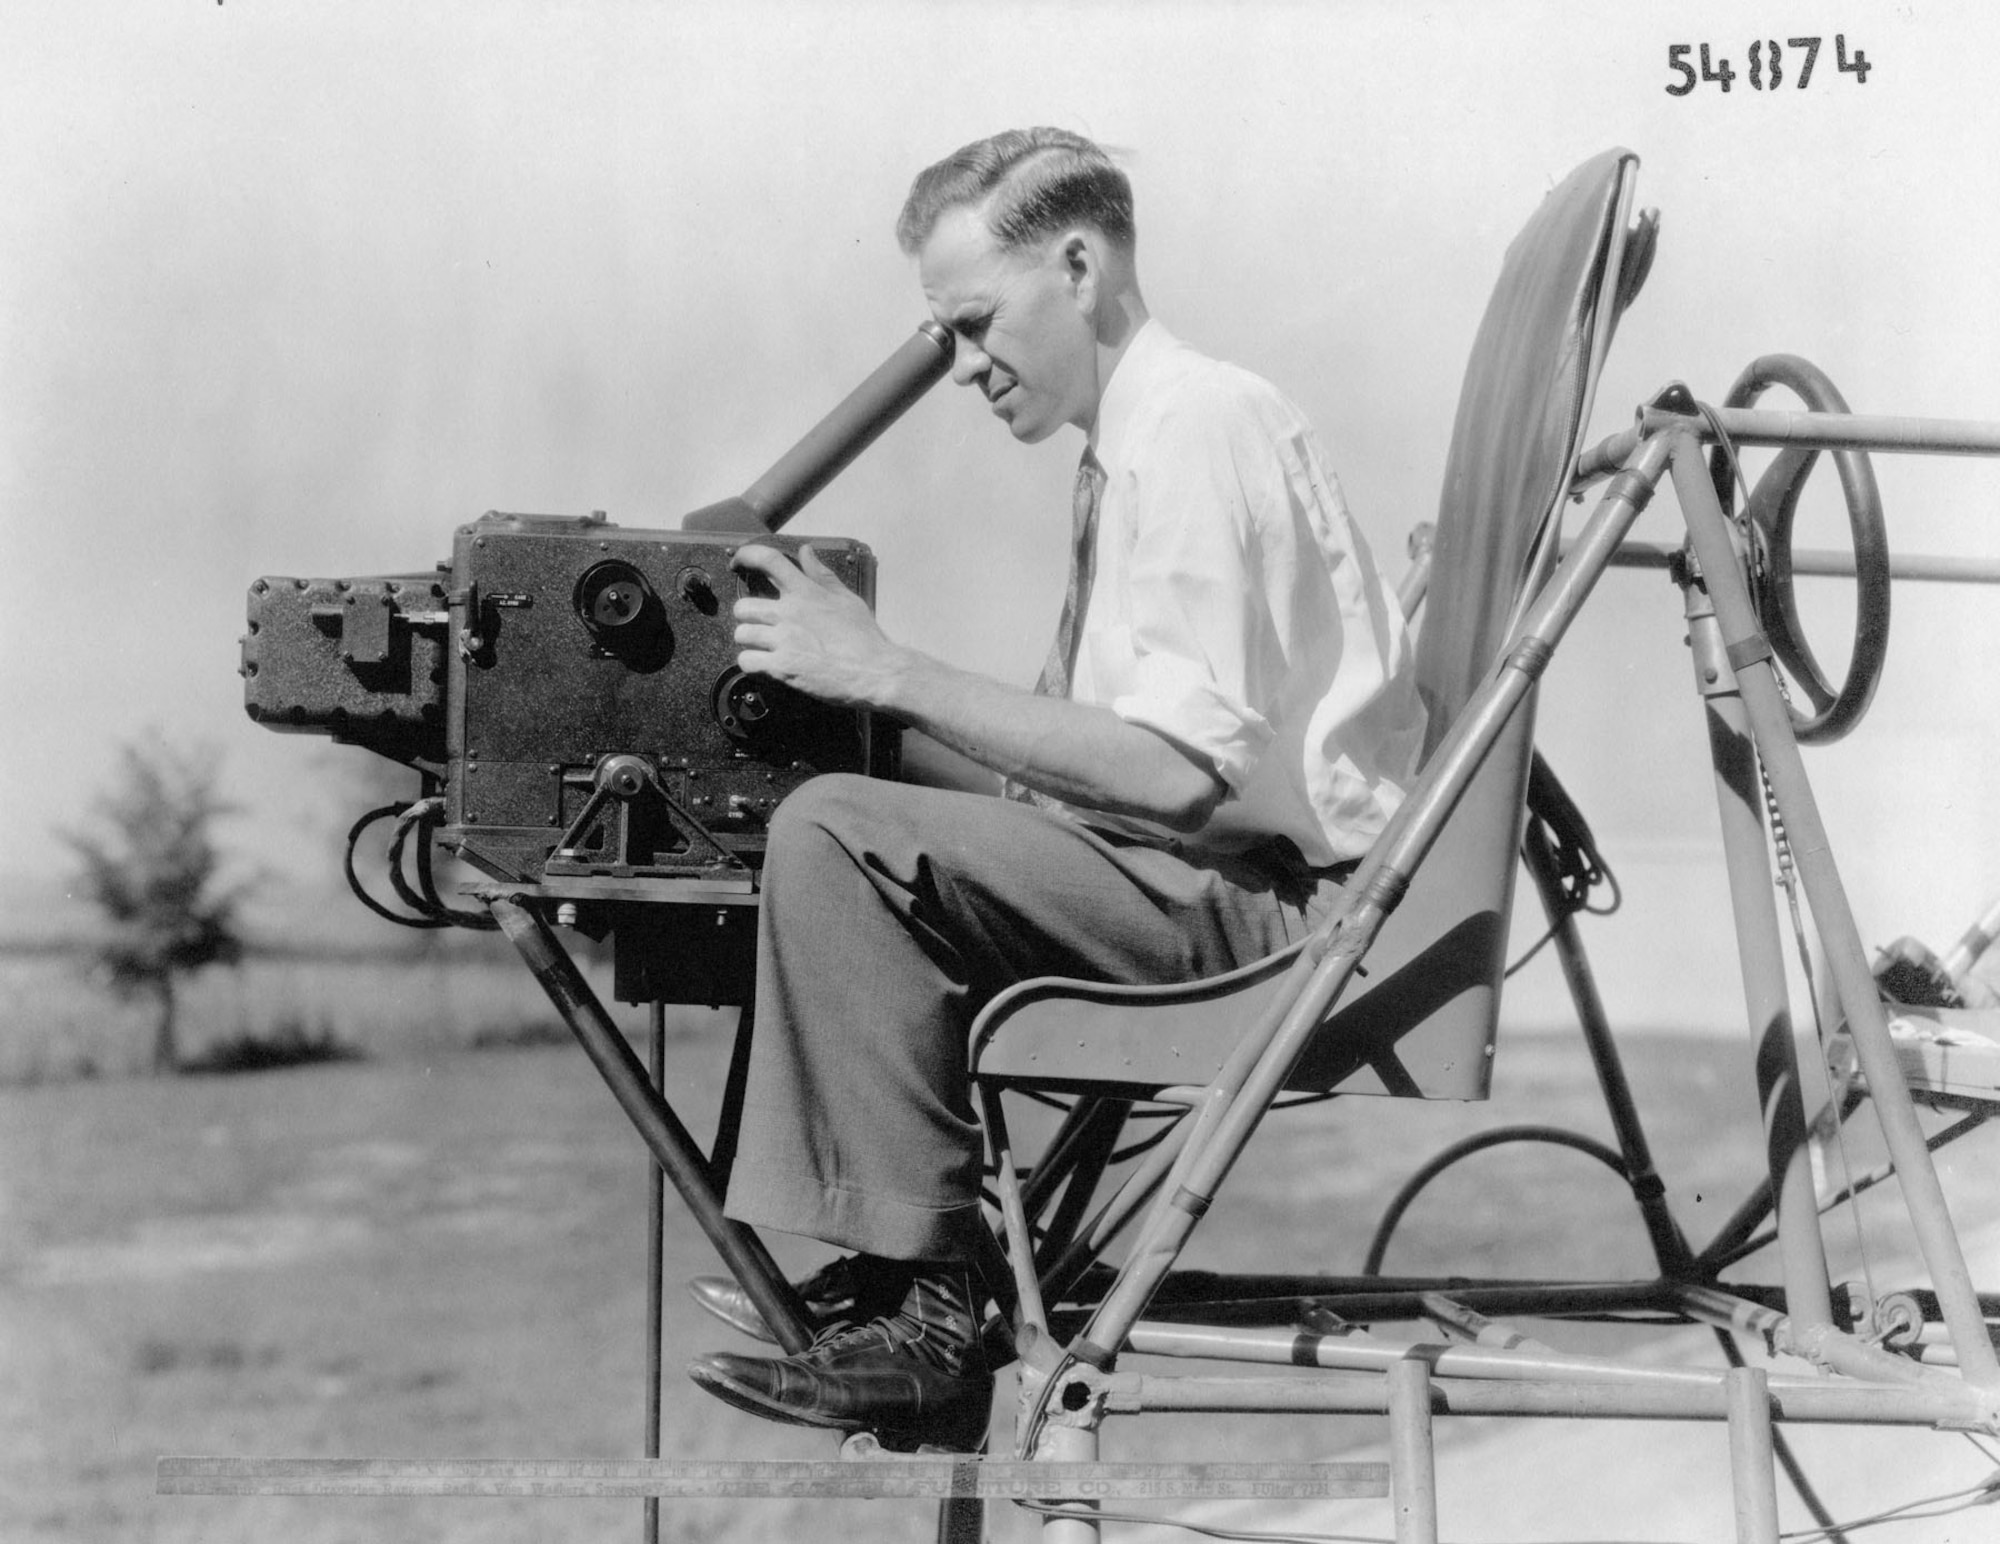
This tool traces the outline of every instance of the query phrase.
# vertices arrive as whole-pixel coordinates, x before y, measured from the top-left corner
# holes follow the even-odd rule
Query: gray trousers
[[[1304,933],[1337,889],[1238,859],[1193,858],[1104,835],[1025,803],[838,774],[814,780],[783,801],[770,832],[761,909],[756,1014],[740,1138],[726,1210],[743,1222],[809,1236],[870,1254],[909,1259],[962,1255],[966,1229],[978,1222],[982,1139],[970,1105],[966,1039],[975,1014],[997,992],[1028,976],[1059,975],[1134,984],[1202,978],[1252,962]]]

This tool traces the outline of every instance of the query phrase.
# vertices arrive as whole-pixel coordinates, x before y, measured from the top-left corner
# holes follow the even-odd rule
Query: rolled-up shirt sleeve
[[[1123,542],[1119,617],[1105,642],[1114,652],[1130,652],[1108,672],[1125,686],[1108,704],[1124,720],[1152,729],[1208,761],[1229,789],[1240,793],[1273,736],[1268,699],[1275,642],[1264,597],[1262,538],[1253,510],[1275,498],[1277,508],[1285,507],[1284,470],[1241,414],[1199,400],[1177,405],[1157,421],[1121,495],[1126,517],[1113,539]]]

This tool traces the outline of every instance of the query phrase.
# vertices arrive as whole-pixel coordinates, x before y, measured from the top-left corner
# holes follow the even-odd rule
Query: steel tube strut
[[[1091,1202],[1127,1127],[1133,1101],[1118,1099],[1091,1099],[1092,1113],[1065,1156],[1067,1172],[1056,1176],[1063,1181],[1061,1199],[1044,1225],[1042,1242],[1035,1252],[1038,1262],[1051,1261],[1067,1248],[1089,1211]],[[1030,1202],[1029,1215],[1040,1216],[1043,1210]],[[1185,1113],[1176,1113],[1176,1121],[1186,1119]]]
[[[1719,1373],[1706,1387],[1588,1383],[1566,1380],[1432,1380],[1432,1414],[1602,1419],[1719,1421],[1727,1417],[1727,1394]],[[1119,1373],[1106,1378],[1105,1407],[1108,1413],[1387,1413],[1387,1380],[1379,1374],[1276,1375],[1267,1377],[1168,1377]],[[1769,1390],[1773,1419],[1796,1424],[1899,1425],[1995,1432],[2000,1415],[1992,1401],[1955,1379],[1943,1377],[1924,1385],[1885,1386],[1829,1379]]]
[[[662,1312],[663,1304],[664,1176],[658,1163],[648,1163],[648,1179],[646,1287],[646,1374],[644,1456],[648,1459],[660,1458],[662,1383]],[[664,1096],[665,1002],[655,999],[649,1008],[649,1086]],[[659,1498],[649,1496],[643,1502],[642,1544],[658,1544]]]
[[[506,894],[488,893],[482,897],[586,1052],[640,1136],[697,1221],[758,1308],[787,1353],[805,1349],[812,1341],[799,1298],[782,1277],[767,1250],[751,1230],[725,1217],[706,1162],[686,1128],[650,1082],[646,1072],[570,958],[538,915]]]
[[[1777,920],[1762,803],[1762,783],[1741,700],[1709,598],[1693,579],[1683,583],[1696,683],[1704,708],[1766,1154],[1766,1164],[1776,1202],[1781,1263],[1790,1320],[1805,1333],[1807,1354],[1832,1326],[1831,1297],[1807,1139],[1807,1130],[1784,966],[1784,947]],[[1677,492],[1694,460],[1692,450],[1674,465]]]
[[[1982,558],[1893,553],[1888,561],[1891,580],[1908,581],[2000,584],[2000,561]],[[1793,576],[1854,578],[1857,570],[1852,553],[1820,549],[1793,549],[1789,557]],[[1618,568],[1671,571],[1682,552],[1681,546],[1654,542],[1628,541],[1621,545],[1610,566]]]
[[[2000,455],[2000,423],[1948,419],[1719,407],[1712,411],[1722,433],[1741,446],[1793,446],[1952,455]],[[1640,412],[1640,426],[1649,431],[1670,430],[1687,424],[1686,418],[1663,409],[1648,408]]]
[[[1557,955],[1624,1162],[1624,1173],[1642,1217],[1660,1270],[1669,1276],[1685,1273],[1691,1261],[1690,1249],[1667,1204],[1666,1187],[1655,1166],[1643,1126],[1577,926],[1574,911],[1562,905],[1553,853],[1531,828],[1523,843],[1523,854],[1552,930]]]
[[[1713,408],[1717,425],[1737,444],[1751,446],[1791,445],[1904,453],[1958,455],[2000,455],[2000,423],[1946,419],[1785,411],[1749,408]],[[1706,443],[1715,437],[1707,423],[1652,407],[1641,408],[1632,426],[1583,451],[1574,472],[1578,481],[1592,481],[1612,473],[1627,463],[1642,441],[1669,430],[1686,430]]]
[[[1167,1277],[1148,1310],[1162,1323],[1213,1327],[1296,1328],[1303,1314],[1321,1312],[1355,1323],[1428,1318],[1427,1297],[1441,1293],[1462,1306],[1487,1315],[1551,1318],[1579,1317],[1602,1318],[1633,1314],[1694,1316],[1681,1308],[1679,1283],[1668,1280],[1617,1282],[1483,1282],[1466,1278],[1296,1278],[1296,1285],[1275,1278],[1268,1287],[1254,1277],[1214,1277],[1213,1296],[1196,1295],[1177,1275]]]
[[[1184,1153],[1193,1122],[1185,1122],[1143,1158],[1139,1167],[1105,1200],[1053,1263],[1040,1268],[1045,1300],[1057,1300],[1079,1280],[1091,1264],[1153,1196]]]
[[[1045,1427],[1035,1457],[1037,1461],[1055,1464],[1093,1465],[1099,1458],[1098,1431],[1094,1425],[1058,1423]],[[1097,1544],[1101,1536],[1100,1526],[1094,1514],[1101,1504],[1094,1500],[1069,1501],[1065,1516],[1045,1518],[1041,1531],[1043,1544]]]
[[[1388,1404],[1391,1450],[1391,1494],[1396,1544],[1435,1544],[1438,1538],[1430,1370],[1422,1359],[1404,1357],[1388,1373]]]
[[[739,496],[695,511],[682,518],[683,529],[755,532],[776,532],[950,370],[955,339],[934,321],[927,321],[900,347]]]
[[[1042,1153],[1023,1185],[1023,1204],[1031,1215],[1037,1215],[1045,1209],[1073,1168],[1076,1153],[1094,1119],[1106,1101],[1092,1097],[1079,1097],[1064,1115],[1057,1128],[1044,1145]]]
[[[1778,1544],[1779,1539],[1772,1424],[1766,1376],[1760,1368],[1733,1368],[1725,1375],[1737,1544]]]
[[[1386,1372],[1413,1353],[1409,1343],[1386,1340],[1365,1332],[1318,1335],[1289,1330],[1205,1329],[1142,1321],[1131,1332],[1128,1345],[1136,1354],[1314,1367],[1329,1371]],[[1439,1377],[1520,1382],[1565,1379],[1584,1383],[1709,1388],[1719,1385],[1724,1369],[1648,1364],[1548,1350],[1506,1349],[1467,1343],[1422,1343],[1416,1348]],[[1820,1386],[1817,1377],[1775,1379],[1781,1387]],[[1921,1384],[1934,1376],[1905,1361],[1910,1382]]]
[[[1024,1208],[1021,1184],[998,1090],[975,1084],[973,1094],[993,1165],[1009,1264],[1017,1297],[1017,1330],[1031,1330],[1038,1334],[1047,1334],[1047,1319],[1032,1251],[1032,1237]]]
[[[1650,441],[1605,492],[1577,546],[1538,596],[1502,660],[1468,704],[1434,755],[1433,765],[1375,843],[1335,916],[1301,955],[1272,1010],[1284,1014],[1238,1089],[1219,1081],[1229,1104],[1208,1129],[1191,1138],[1191,1159],[1179,1185],[1152,1210],[1132,1257],[1071,1355],[1108,1364],[1219,1187],[1323,1017],[1339,995],[1501,731],[1532,687],[1605,564],[1653,493],[1667,463],[1667,445]]]
[[[1768,644],[1758,627],[1727,524],[1688,429],[1672,432],[1676,489],[1736,675],[1755,744],[1792,842],[1795,860],[1901,1187],[1910,1220],[1968,1382],[1986,1390],[2000,1389],[2000,1364],[1979,1311],[1976,1293],[1889,1034],[1881,1001],[1804,767],[1779,687]]]

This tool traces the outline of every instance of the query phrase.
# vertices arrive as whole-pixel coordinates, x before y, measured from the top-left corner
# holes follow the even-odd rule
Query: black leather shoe
[[[847,1431],[869,1431],[892,1449],[931,1446],[969,1453],[983,1445],[995,1383],[980,1342],[968,1270],[962,1265],[937,1263],[915,1267],[899,1310],[861,1325],[838,1325],[826,1330],[810,1349],[792,1356],[763,1358],[713,1352],[689,1364],[694,1382],[732,1405],[768,1419]]]
[[[896,1312],[908,1282],[907,1270],[888,1281],[877,1280],[863,1257],[840,1257],[794,1285],[807,1309],[809,1325],[816,1334],[834,1326],[863,1322],[878,1315]],[[691,1297],[702,1309],[744,1334],[775,1345],[777,1339],[746,1290],[732,1276],[699,1276],[686,1283]]]
[[[932,1446],[960,1452],[975,1452],[984,1444],[995,1380],[985,1369],[956,1375],[934,1368],[910,1351],[885,1345],[876,1325],[837,1330],[823,1343],[793,1357],[759,1358],[716,1352],[692,1361],[688,1371],[698,1385],[732,1405],[765,1418],[794,1424],[873,1433],[889,1448]]]

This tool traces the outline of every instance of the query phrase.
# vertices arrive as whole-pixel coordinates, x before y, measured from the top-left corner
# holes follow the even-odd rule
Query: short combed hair
[[[1055,127],[1009,130],[965,146],[917,174],[897,223],[897,239],[903,251],[914,256],[929,238],[939,219],[949,210],[990,202],[987,225],[1006,250],[1018,250],[1078,224],[1093,226],[1122,250],[1132,251],[1136,239],[1131,182],[1098,145],[1083,136]]]

